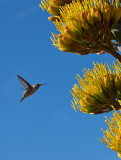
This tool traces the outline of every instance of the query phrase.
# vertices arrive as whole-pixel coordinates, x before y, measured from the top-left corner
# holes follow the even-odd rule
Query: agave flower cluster
[[[50,39],[53,41],[53,45],[54,45],[60,49],[60,50],[65,52],[76,53],[80,55],[84,55],[94,53],[98,53],[107,52],[111,54],[120,61],[121,61],[121,57],[117,54],[116,50],[118,50],[117,46],[118,46],[119,42],[117,43],[118,38],[116,36],[112,31],[118,23],[121,18],[121,9],[120,0],[66,0],[41,0],[40,8],[41,7],[44,11],[44,9],[48,11],[49,13],[53,15],[54,16],[49,17],[49,20],[53,21],[57,29],[60,33],[61,34],[56,34],[52,33],[53,36],[54,37]],[[115,40],[115,44],[113,40]]]
[[[55,22],[56,27],[60,33],[61,34],[56,34],[52,33],[54,38],[52,40],[54,45],[60,49],[62,51],[66,52],[77,53],[81,55],[83,55],[91,53],[97,53],[102,51],[103,50],[110,53],[115,51],[115,43],[111,41],[116,39],[115,38],[111,31],[113,28],[117,23],[121,17],[121,13],[120,2],[118,1],[117,0],[115,4],[114,1],[113,1],[92,0],[86,0],[82,1],[73,1],[73,3],[68,4],[64,5],[66,6],[60,7],[60,20]]]
[[[107,123],[109,127],[110,128],[106,130],[106,131],[102,129],[104,133],[103,139],[100,139],[102,143],[107,145],[107,147],[112,149],[112,150],[117,152],[120,159],[121,157],[121,111],[119,114],[115,109],[115,113],[113,114],[113,118],[108,119],[106,116],[106,123]]]
[[[74,111],[78,110],[82,111],[84,113],[97,114],[106,113],[112,110],[112,105],[114,106],[116,110],[119,110],[121,107],[118,101],[121,97],[121,63],[117,62],[116,63],[114,62],[111,66],[107,64],[107,66],[104,64],[94,64],[94,68],[92,70],[88,69],[87,71],[85,68],[85,74],[83,75],[84,79],[77,75],[78,84],[75,84],[71,92],[73,96],[72,107],[76,110]]]

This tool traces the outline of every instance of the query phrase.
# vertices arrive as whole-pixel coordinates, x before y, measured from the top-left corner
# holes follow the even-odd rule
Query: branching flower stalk
[[[104,129],[104,137],[100,140],[110,148],[118,153],[119,158],[121,158],[121,112],[120,114],[116,111],[121,109],[121,55],[116,51],[121,50],[121,0],[41,0],[40,8],[47,10],[51,15],[48,19],[54,23],[59,34],[52,33],[53,38],[51,38],[54,46],[64,52],[76,53],[80,55],[84,55],[96,53],[100,55],[106,52],[110,54],[119,60],[111,65],[105,64],[94,63],[94,69],[85,69],[84,72],[83,78],[77,75],[78,84],[75,84],[71,92],[73,96],[72,106],[75,111],[79,110],[84,113],[95,114],[93,115],[105,113],[115,110],[113,117],[110,121],[107,117],[106,122],[110,128],[105,131]]]

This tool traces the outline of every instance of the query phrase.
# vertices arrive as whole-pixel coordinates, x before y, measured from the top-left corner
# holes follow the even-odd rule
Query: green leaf
[[[119,90],[118,93],[118,100],[121,100],[121,92]]]
[[[121,22],[119,21],[116,25],[111,31],[112,33],[115,37],[118,43],[121,44]]]

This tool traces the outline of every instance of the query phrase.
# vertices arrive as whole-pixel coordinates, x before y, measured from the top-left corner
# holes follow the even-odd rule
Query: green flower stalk
[[[56,19],[55,25],[60,34],[54,34],[53,32],[53,38],[52,40],[54,45],[60,49],[61,51],[80,54],[80,55],[84,55],[92,53],[100,53],[102,50],[111,54],[120,61],[121,61],[121,57],[116,51],[117,49],[116,44],[115,42],[111,40],[116,40],[115,36],[113,35],[111,31],[115,26],[117,24],[121,17],[121,8],[119,0],[116,1],[112,0],[106,1],[108,0],[84,0],[80,2],[79,0],[73,0],[71,4],[67,4],[64,6],[60,7],[60,17],[61,17],[58,22]]]
[[[121,111],[119,114],[115,109],[115,113],[113,114],[113,118],[108,119],[107,116],[105,122],[107,123],[109,127],[106,131],[102,129],[104,134],[103,139],[100,139],[103,144],[107,145],[107,147],[112,149],[112,150],[117,152],[118,154],[118,156],[121,160]]]
[[[107,66],[105,64],[101,64],[97,63],[96,65],[94,62],[94,67],[91,71],[91,69],[86,69],[84,70],[85,74],[83,75],[84,79],[77,75],[78,84],[75,84],[71,92],[73,96],[72,107],[76,110],[74,111],[79,110],[84,113],[97,114],[106,113],[112,110],[112,105],[114,106],[116,110],[119,110],[121,107],[118,101],[121,97],[121,63],[119,62],[114,62],[111,67],[108,63]]]

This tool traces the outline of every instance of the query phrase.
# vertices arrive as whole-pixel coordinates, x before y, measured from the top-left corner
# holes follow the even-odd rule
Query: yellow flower
[[[119,0],[116,1],[112,0],[108,1],[104,0],[84,0],[80,2],[79,0],[73,0],[72,3],[60,7],[60,17],[59,21],[55,21],[55,23],[57,30],[62,34],[58,35],[52,34],[54,35],[52,40],[55,46],[59,48],[62,51],[66,52],[77,53],[81,55],[83,55],[91,53],[97,53],[102,51],[103,50],[110,53],[111,48],[112,49],[114,50],[114,46],[115,44],[111,41],[115,38],[112,35],[111,31],[112,29],[117,23],[121,17],[121,9]]]
[[[102,143],[107,145],[107,147],[112,149],[112,150],[117,152],[118,153],[118,157],[121,158],[121,111],[119,114],[114,108],[115,112],[113,115],[113,118],[108,119],[107,116],[105,122],[107,123],[109,127],[106,131],[102,129],[104,134],[103,139],[100,139]]]
[[[75,110],[76,111],[77,109],[83,112],[83,113],[98,114],[99,114],[111,111],[112,109],[111,105],[112,106],[113,104],[116,110],[117,110],[121,108],[121,107],[118,101],[121,97],[121,63],[117,62],[116,63],[114,62],[111,67],[108,63],[107,66],[105,64],[101,64],[97,63],[96,65],[94,62],[94,67],[92,70],[88,69],[89,70],[86,69],[84,70],[85,74],[83,75],[84,79],[77,75],[78,85],[76,83],[72,89],[74,91],[71,91],[73,98],[72,106]]]
[[[72,2],[72,0],[41,0],[41,4],[39,5],[44,11],[44,9],[48,11],[49,13],[53,15],[53,18],[52,16],[48,18],[50,21],[54,21],[59,20],[60,12],[59,8],[61,7],[59,6],[65,6],[65,4],[68,4]]]

